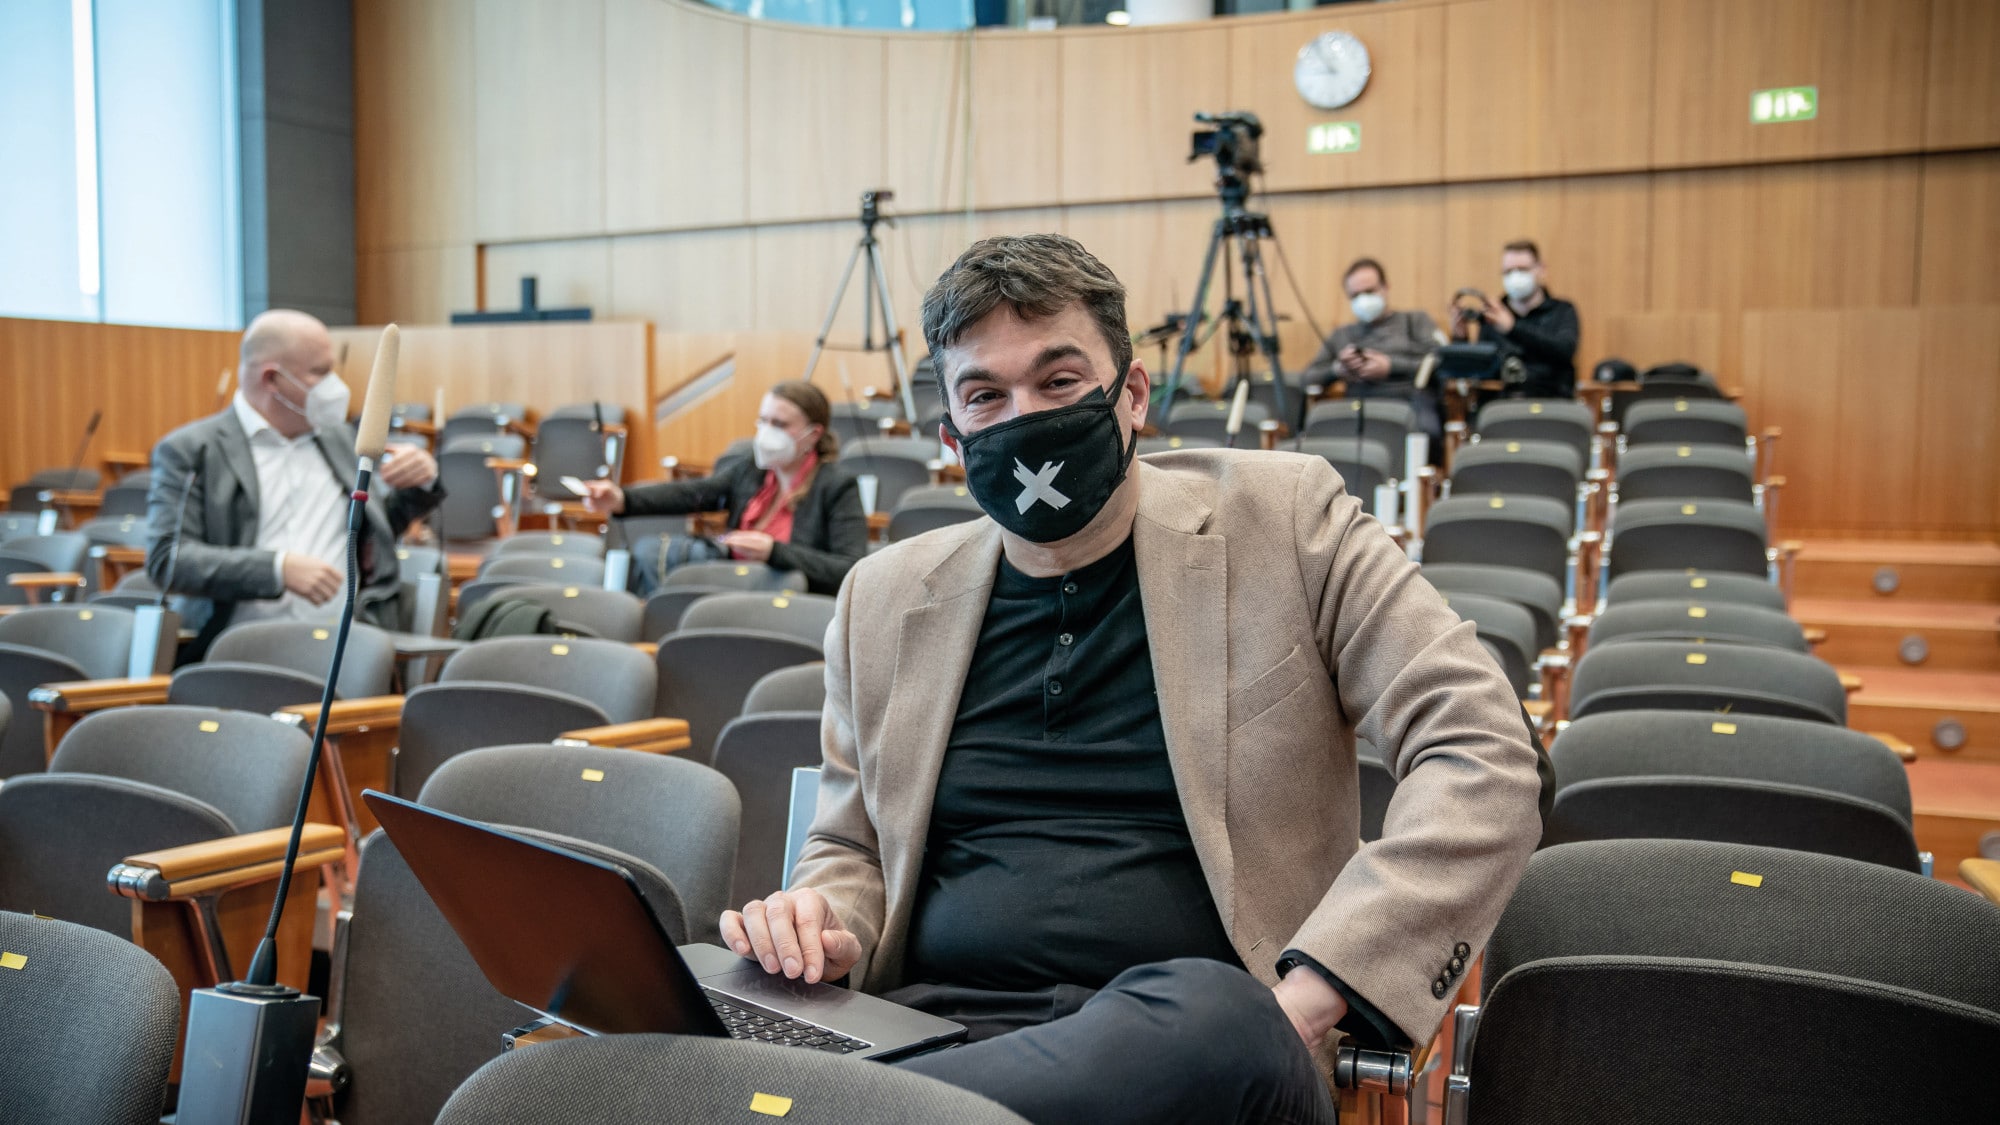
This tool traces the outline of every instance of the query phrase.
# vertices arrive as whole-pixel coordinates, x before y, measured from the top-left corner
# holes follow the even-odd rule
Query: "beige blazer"
[[[1457,947],[1482,948],[1539,838],[1537,760],[1518,704],[1494,661],[1321,458],[1281,453],[1181,450],[1136,461],[1141,491],[1133,541],[1168,754],[1193,843],[1221,918],[1245,966],[1267,984],[1288,947],[1310,954],[1422,1044],[1436,1032],[1463,975],[1448,968]],[[865,951],[851,979],[872,993],[902,985],[905,947],[941,762],[1002,550],[998,526],[986,518],[924,534],[864,559],[847,578],[826,640],[828,697],[823,726],[824,767],[816,817],[791,884],[821,890]],[[1378,747],[1399,782],[1380,842],[1358,844],[1357,736]]]

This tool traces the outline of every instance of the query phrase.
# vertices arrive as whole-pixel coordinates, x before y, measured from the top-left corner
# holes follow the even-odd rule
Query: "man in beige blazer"
[[[1149,411],[1150,377],[1132,353],[1118,281],[1079,245],[1061,236],[1021,236],[975,243],[926,295],[923,323],[948,406],[944,429],[988,518],[922,535],[862,560],[845,582],[828,639],[820,809],[788,890],[723,915],[724,940],[771,971],[889,994],[980,1026],[981,998],[1001,994],[1045,1008],[991,1025],[1003,1034],[906,1065],[992,1097],[1035,1121],[1332,1120],[1323,1074],[1335,1031],[1411,1045],[1430,1039],[1499,916],[1539,836],[1537,753],[1501,671],[1322,459],[1281,453],[1185,450],[1132,461],[1131,446]],[[1377,746],[1399,782],[1380,841],[1359,845],[1355,741]],[[1132,779],[1161,778],[1165,802]]]

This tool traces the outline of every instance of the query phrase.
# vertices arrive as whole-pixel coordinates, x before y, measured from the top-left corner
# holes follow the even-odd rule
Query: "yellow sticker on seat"
[[[1530,414],[1538,414],[1543,413],[1544,408],[1542,403],[1534,403],[1530,405]]]
[[[578,587],[565,587],[563,590],[563,597],[567,599],[574,599],[580,596]]]
[[[1684,504],[1681,509],[1681,514],[1691,516],[1697,514],[1698,509],[1696,504]]]
[[[316,629],[312,630],[312,638],[317,641],[329,640],[330,635],[326,629]]]
[[[1505,447],[1507,453],[1516,453],[1520,451],[1521,447],[1519,442],[1508,442]]]
[[[1691,653],[1686,655],[1686,663],[1690,665],[1705,665],[1707,658],[1706,654],[1696,653]]]
[[[773,607],[782,609],[788,607],[790,603],[789,598],[782,596],[774,598],[772,602]]]
[[[750,571],[749,567],[740,565],[735,568],[735,574],[740,577],[749,575]]]
[[[1691,457],[1692,449],[1690,446],[1680,446],[1677,450],[1677,456],[1684,458]]]
[[[1719,721],[1712,724],[1712,733],[1720,735],[1735,735],[1738,729],[1736,724],[1727,722],[1721,722]]]
[[[551,536],[550,542],[552,545],[561,546],[565,541],[563,536],[558,534]]]
[[[1689,408],[1688,401],[1683,399],[1675,400],[1675,412],[1686,412]]]
[[[600,782],[604,780],[605,774],[603,770],[592,768],[586,768],[581,771],[581,779],[588,782]]]
[[[204,720],[199,723],[198,729],[204,733],[213,733],[219,731],[219,722],[214,720]]]
[[[1708,579],[1697,577],[1690,580],[1690,587],[1693,589],[1705,589],[1708,585]]]
[[[1730,883],[1755,888],[1760,887],[1764,879],[1761,875],[1737,871],[1733,871],[1730,878]]]
[[[13,952],[0,952],[0,969],[19,970],[23,968],[27,962],[25,955]]]
[[[564,560],[560,559],[551,559],[549,561],[551,569],[562,569],[564,565]]]
[[[1489,507],[1493,509],[1501,509],[1505,507],[1505,502],[1503,497],[1495,496],[1489,499]]]
[[[954,493],[955,496],[964,497],[969,495],[968,489],[962,486],[955,488]],[[1173,439],[1177,442],[1181,439]],[[1177,444],[1175,447],[1178,448]]]
[[[1688,609],[1688,617],[1698,619],[1705,618],[1708,612],[1706,608],[1701,606],[1690,606]]]
[[[750,1103],[750,1110],[755,1113],[777,1117],[787,1116],[793,1104],[793,1099],[759,1092],[754,1093]]]
[[[570,647],[565,644],[555,644],[551,646],[551,655],[562,656],[567,656],[570,652]]]
[[[78,620],[87,621],[94,619],[94,611],[88,609],[79,611]]]

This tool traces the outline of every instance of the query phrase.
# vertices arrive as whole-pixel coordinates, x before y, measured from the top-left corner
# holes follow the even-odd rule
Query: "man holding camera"
[[[1525,370],[1525,380],[1518,392],[1528,397],[1573,397],[1575,393],[1575,358],[1580,333],[1577,310],[1572,303],[1549,294],[1544,287],[1545,272],[1536,243],[1519,239],[1504,246],[1502,260],[1504,300],[1497,302],[1473,291],[1463,291],[1454,301],[1451,316],[1451,338],[1456,341],[1468,340],[1473,326],[1478,328],[1477,340],[1497,344],[1503,357],[1518,357]]]
[[[1443,437],[1435,390],[1414,385],[1425,358],[1445,339],[1430,316],[1421,310],[1390,310],[1388,303],[1388,284],[1384,267],[1376,259],[1364,257],[1352,262],[1343,278],[1343,287],[1356,320],[1335,330],[1324,342],[1300,381],[1306,387],[1323,386],[1338,379],[1346,384],[1348,397],[1391,397],[1408,399],[1417,412],[1417,427],[1435,440]]]

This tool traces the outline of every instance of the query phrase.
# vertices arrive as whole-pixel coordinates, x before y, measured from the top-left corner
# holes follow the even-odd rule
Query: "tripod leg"
[[[1194,348],[1216,260],[1225,236],[1225,224],[1219,219],[1213,229],[1210,242],[1204,257],[1201,273],[1166,385],[1162,409],[1161,423],[1162,429],[1182,384],[1186,359]]]
[[[840,282],[816,340],[808,362],[801,377],[801,381],[810,383],[831,331],[864,245],[869,241],[865,234],[851,252]]]
[[[903,347],[890,298],[886,271],[882,263],[879,243],[871,239],[868,243],[869,273],[879,301],[889,354],[906,420],[914,427],[918,419],[914,396]]]

